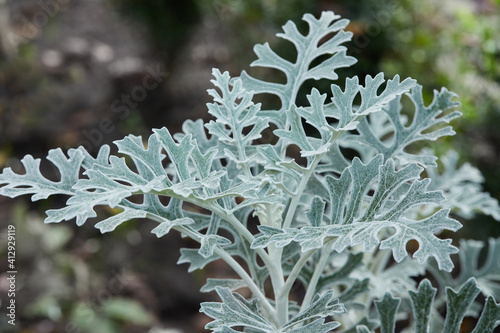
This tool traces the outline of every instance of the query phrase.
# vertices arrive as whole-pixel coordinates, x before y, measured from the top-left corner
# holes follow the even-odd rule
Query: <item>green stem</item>
[[[238,232],[242,236],[251,244],[255,239],[253,235],[235,216],[231,214],[227,214],[222,208],[211,202],[206,202],[200,199],[192,197],[187,198],[182,196],[171,193],[166,194],[162,192],[150,191],[152,192],[146,193],[141,192],[136,194],[152,194],[162,196],[166,196],[178,199],[183,201],[188,202],[210,211],[214,213],[232,225]],[[268,254],[262,249],[255,249],[256,252],[267,266],[272,266],[270,258]]]
[[[276,311],[269,302],[263,293],[260,289],[255,283],[252,278],[239,264],[235,259],[224,250],[216,246],[215,251],[219,257],[225,261],[247,284],[247,285],[252,292],[260,301],[265,311],[272,320],[276,326],[280,326],[280,318],[277,316]]]
[[[210,202],[208,203],[196,198],[192,197],[187,198],[183,197],[179,197],[178,199],[195,204],[200,207],[208,210],[217,215],[232,225],[242,237],[246,239],[250,244],[256,239],[253,235],[234,215],[228,214],[220,207]],[[273,255],[273,259],[264,249],[255,249],[255,251],[261,258],[269,272],[273,287],[274,290],[280,290],[284,282],[283,274],[281,264],[281,251],[276,251],[277,253]],[[279,319],[274,310],[270,312],[268,308],[269,314],[278,326],[280,322],[286,323],[288,316],[288,300],[286,300],[286,305],[283,299],[276,302],[279,309]],[[256,293],[262,293],[251,277],[239,265],[232,268],[236,271],[238,267],[241,268],[240,272],[246,274],[252,283],[249,287],[255,295],[259,295]],[[259,297],[266,309],[270,306],[266,305],[267,299],[265,297]],[[237,264],[238,263],[229,255],[228,256],[226,262],[230,260]],[[170,197],[176,197],[176,195],[169,194]],[[165,193],[156,193],[154,194],[165,195]]]
[[[304,298],[299,312],[303,312],[310,304],[316,292],[317,284],[319,280],[330,257],[331,249],[327,246],[323,246],[321,255],[320,259],[316,265],[313,275],[310,281]]]
[[[256,239],[249,230],[233,215],[228,214],[223,210],[216,207],[211,206],[205,208],[210,210],[217,215],[222,218],[236,228],[239,233],[251,244]],[[255,249],[256,253],[260,256],[262,260],[267,267],[271,267],[275,266],[268,253],[266,253],[263,249],[259,248],[260,249]]]
[[[372,258],[369,258],[368,262],[371,263],[367,266],[375,275],[379,275],[379,273],[383,271],[391,257],[392,252],[389,250],[378,250],[375,254],[371,253]]]
[[[229,254],[223,249],[217,246],[214,250],[216,254],[228,264],[242,279],[255,296],[259,299],[265,311],[277,326],[279,326],[279,321],[275,310],[269,302],[266,297],[251,277],[239,263]],[[174,229],[189,236],[192,239],[200,243],[203,235],[190,228],[187,228],[183,226],[175,226]],[[147,217],[158,222],[164,222],[163,218],[157,215],[150,213],[148,213]]]
[[[293,198],[287,212],[283,227],[286,228],[290,227],[291,223],[299,202],[306,187],[307,183],[314,172],[317,166],[323,157],[327,153],[323,153],[315,156],[313,161],[310,165],[307,171],[303,175],[301,180],[297,188],[296,194]],[[334,143],[345,131],[338,131],[333,134],[328,143],[329,147],[328,151]]]
[[[290,291],[298,276],[302,270],[303,267],[314,253],[318,250],[316,249],[312,250],[310,250],[302,255],[296,263],[293,268],[286,280],[286,282],[280,292],[278,296],[279,297],[286,297],[288,300]]]
[[[281,261],[281,249],[278,249],[272,244],[268,247],[270,256],[272,260],[273,264],[269,266],[266,265],[270,274],[272,284],[275,296],[276,308],[277,314],[279,321],[280,325],[285,325],[288,321],[288,308],[289,304],[288,295],[280,295],[280,291],[282,290],[285,283],[284,280],[283,271]]]
[[[315,166],[319,163],[319,159],[317,159],[312,163],[314,164],[311,169],[308,170],[303,176],[297,188],[296,195],[292,199],[290,204],[288,208],[284,223],[283,224],[283,228],[288,228],[290,227],[297,208],[303,193],[309,180],[313,173]]]
[[[289,228],[291,224],[300,200],[310,178],[314,172],[315,169],[325,154],[325,153],[315,156],[315,157],[309,168],[302,178],[297,188],[296,193],[292,199],[288,208],[287,213],[282,228]],[[289,291],[300,271],[310,257],[315,251],[309,251],[306,255],[301,257],[301,258],[292,271],[285,284],[273,284],[276,297],[276,302],[282,306],[286,302],[288,306]],[[275,254],[273,254],[275,262],[279,262],[280,269],[282,272],[281,263],[283,249],[277,249]],[[336,132],[329,141],[331,146],[340,136],[344,132]],[[284,310],[282,310],[280,315],[284,316]],[[314,285],[318,282],[316,281]],[[317,279],[319,279],[318,275]]]
[[[281,264],[281,249],[277,250],[273,253],[270,248],[269,255],[264,249],[258,248],[260,249],[255,249],[256,253],[260,256],[270,275],[271,281],[273,286],[273,290],[280,290],[284,282],[283,274]],[[240,225],[239,231],[243,232],[247,239],[251,238],[249,241],[250,245],[253,241],[254,237],[241,223],[234,215],[228,215],[223,211],[217,212],[213,211],[218,215],[233,225]],[[280,310],[279,311],[279,318],[283,320],[288,318],[288,299],[285,307],[284,305],[284,300],[277,301],[277,306]]]

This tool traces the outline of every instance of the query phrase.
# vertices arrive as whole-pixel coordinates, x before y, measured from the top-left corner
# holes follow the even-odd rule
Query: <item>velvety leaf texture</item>
[[[458,252],[451,244],[451,240],[442,240],[434,235],[444,229],[456,230],[462,226],[457,221],[450,218],[447,210],[441,210],[426,218],[419,220],[412,220],[405,216],[410,209],[416,206],[430,204],[437,204],[444,200],[441,192],[427,191],[429,182],[425,180],[415,180],[423,169],[414,164],[410,164],[399,170],[395,170],[393,161],[389,160],[383,164],[383,155],[378,155],[365,165],[358,159],[354,159],[353,164],[337,179],[328,175],[325,179],[330,195],[331,213],[330,224],[326,226],[305,226],[300,229],[289,228],[285,229],[276,228],[272,229],[258,228],[264,233],[252,243],[254,248],[263,247],[274,241],[281,242],[275,246],[284,246],[293,240],[300,243],[304,252],[313,249],[322,247],[325,241],[334,238],[331,242],[333,249],[341,252],[350,246],[362,245],[365,252],[371,252],[380,244],[380,249],[391,249],[396,261],[400,262],[407,256],[406,243],[413,239],[419,241],[419,250],[412,255],[422,264],[431,256],[437,260],[440,268],[449,271],[454,267],[449,255]],[[391,195],[400,187],[413,180],[404,197],[392,201]],[[378,237],[379,232],[386,228],[392,228],[396,232],[381,241]],[[378,184],[372,197],[366,195],[374,183]]]
[[[394,298],[388,293],[386,293],[383,299],[375,302],[375,305],[380,318],[381,333],[390,333],[394,332],[395,328],[395,316],[401,301],[400,299]]]
[[[459,265],[459,273],[454,272],[450,273],[439,270],[435,262],[428,262],[428,269],[443,291],[445,287],[458,288],[465,283],[471,278],[474,278],[484,296],[492,296],[497,299],[500,298],[500,239],[496,239],[490,238],[487,243],[471,240],[460,240]],[[486,255],[483,262],[480,266],[480,258],[481,253],[486,246],[487,248]],[[481,308],[481,300],[475,300],[473,310]],[[440,299],[445,296],[442,291],[439,295]],[[477,317],[480,314],[475,311],[472,314]]]
[[[429,322],[433,303],[436,293],[437,289],[432,287],[431,283],[426,279],[420,283],[419,287],[417,292],[411,291],[409,293],[411,300],[415,323],[415,333],[425,333],[429,332],[430,323]]]
[[[444,326],[441,331],[443,333],[456,333],[460,332],[460,327],[468,309],[479,292],[476,282],[472,277],[456,292],[450,288],[447,289],[446,309],[447,308]],[[430,333],[439,331],[430,321],[433,309],[438,317],[439,315],[433,306],[437,288],[433,288],[429,280],[426,279],[421,282],[417,292],[410,292],[413,316],[412,318],[414,330],[410,331],[417,333]],[[401,300],[394,297],[388,293],[383,299],[375,302],[378,313],[380,317],[380,331],[386,333],[395,333],[395,323],[397,319],[398,308]],[[485,304],[481,315],[473,331],[475,333],[481,332],[488,333],[492,333],[496,327],[500,324],[500,304],[497,304],[492,297],[488,297]]]
[[[228,288],[215,287],[217,292],[223,303],[210,302],[202,303],[201,307],[201,311],[215,320],[205,326],[208,329],[214,329],[214,332],[219,332],[221,328],[226,327],[243,326],[255,329],[262,332],[273,332],[275,327],[259,314],[256,301],[248,302],[243,297],[236,293],[232,293]]]
[[[274,68],[283,72],[286,76],[287,82],[282,84],[268,82],[252,77],[243,70],[241,78],[246,89],[258,93],[274,94],[280,98],[282,110],[287,110],[295,101],[295,97],[301,85],[308,79],[329,79],[334,80],[338,77],[335,72],[338,68],[347,67],[357,62],[354,58],[346,55],[346,47],[341,44],[351,39],[352,33],[342,30],[350,21],[343,19],[337,20],[341,17],[331,12],[323,12],[319,20],[310,14],[303,15],[303,20],[308,23],[309,29],[307,35],[300,34],[295,23],[289,21],[283,27],[283,33],[277,34],[277,36],[293,43],[297,51],[297,60],[293,63],[278,56],[267,43],[255,46],[254,50],[259,58],[251,64],[254,66]],[[332,55],[311,69],[310,64],[320,56]],[[272,119],[274,123],[282,124],[283,120],[275,112]],[[319,44],[325,37],[332,33],[336,34],[325,42]]]
[[[455,213],[465,218],[471,218],[478,214],[489,215],[500,222],[500,206],[497,200],[488,193],[483,191],[481,183],[483,183],[484,179],[479,170],[468,163],[465,163],[459,166],[458,161],[459,157],[456,151],[451,150],[441,157],[442,164],[444,169],[442,173],[437,172],[436,168],[427,168],[426,172],[433,181],[431,187],[434,189],[439,189],[443,191],[447,199],[441,206],[450,209]]]
[[[440,91],[435,91],[433,102],[428,106],[424,105],[421,86],[417,85],[407,95],[414,106],[414,115],[411,124],[407,124],[407,119],[404,115],[401,100],[401,95],[396,96],[382,109],[383,113],[374,114],[362,119],[357,127],[359,134],[347,136],[340,145],[358,150],[369,156],[379,153],[383,154],[385,158],[397,158],[401,164],[416,162],[424,166],[436,166],[436,157],[432,155],[420,155],[412,153],[406,151],[411,144],[420,141],[434,141],[443,136],[455,135],[455,133],[450,126],[442,126],[461,115],[459,111],[450,111],[460,105],[453,99],[457,96],[444,88]],[[388,133],[393,133],[392,138],[386,139]],[[369,150],[364,152],[363,147]]]
[[[78,179],[78,173],[84,158],[83,154],[78,150],[73,150],[69,152],[69,157],[68,159],[60,149],[56,149],[49,151],[47,160],[51,161],[61,174],[61,178],[59,182],[53,182],[42,175],[40,171],[40,159],[35,159],[29,155],[25,156],[21,161],[25,170],[25,174],[18,174],[13,172],[11,168],[5,168],[0,176],[0,185],[7,185],[0,188],[0,194],[5,196],[14,197],[29,194],[33,194],[32,199],[33,201],[45,199],[54,194],[61,194],[72,195],[74,191],[71,189]]]

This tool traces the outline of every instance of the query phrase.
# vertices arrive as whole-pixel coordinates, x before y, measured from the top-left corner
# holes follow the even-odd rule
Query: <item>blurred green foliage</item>
[[[497,128],[500,124],[500,5],[498,1],[479,1],[475,0],[461,1],[446,0],[442,1],[425,0],[419,1],[404,0],[395,8],[390,23],[384,31],[390,47],[385,50],[379,65],[380,69],[390,76],[399,73],[404,77],[411,76],[424,86],[425,92],[429,100],[433,89],[439,89],[444,86],[458,94],[461,105],[460,110],[465,115],[452,124],[458,134],[434,145],[434,149],[443,152],[452,146],[460,152],[463,160],[467,160],[481,169],[486,179],[485,187],[495,198],[500,198],[500,134]],[[487,219],[478,217],[474,223],[482,223],[486,228],[471,228],[465,227],[463,233],[483,233],[477,237],[481,238],[500,234],[500,228]]]
[[[182,43],[189,31],[190,26],[196,23],[200,18],[200,13],[197,8],[196,4],[196,0],[175,1],[171,0],[152,0],[148,1],[134,0],[110,0],[110,2],[124,14],[132,16],[137,19],[144,21],[150,29],[153,38],[161,49],[171,49]]]
[[[114,333],[131,332],[130,327],[144,329],[153,325],[155,317],[136,300],[121,295],[127,286],[127,277],[125,272],[117,272],[111,277],[105,276],[105,271],[99,270],[89,260],[97,245],[91,238],[79,246],[72,227],[65,224],[45,226],[42,219],[36,214],[28,213],[24,205],[16,205],[12,210],[11,222],[16,228],[16,265],[20,268],[16,278],[18,287],[16,299],[17,307],[17,320],[26,332],[39,331],[44,327],[50,332],[91,332]],[[0,321],[0,332],[9,332],[10,325]],[[0,242],[0,251],[7,249],[6,237],[1,237]],[[5,258],[7,253],[0,253],[0,258]]]
[[[461,109],[464,114],[463,122],[477,122],[500,109],[500,5],[485,1],[453,1],[447,0],[438,2],[429,0],[415,1],[404,0],[394,13],[386,34],[390,41],[390,47],[380,65],[381,69],[389,74],[398,73],[414,77],[425,87],[437,89],[444,85],[459,95],[462,103]]]

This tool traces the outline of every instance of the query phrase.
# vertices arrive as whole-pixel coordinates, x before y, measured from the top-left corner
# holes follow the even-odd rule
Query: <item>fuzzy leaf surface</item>
[[[484,183],[484,178],[479,170],[468,163],[465,163],[459,166],[458,161],[459,157],[456,151],[450,150],[440,158],[444,169],[442,173],[437,172],[436,168],[427,168],[426,172],[433,181],[431,188],[442,190],[447,200],[441,204],[441,207],[450,209],[455,213],[465,218],[469,219],[478,214],[488,215],[494,218],[495,220],[500,221],[500,206],[497,200],[488,193],[483,190],[481,183]]]
[[[216,287],[216,290],[222,302],[208,302],[202,303],[200,311],[204,313],[215,320],[206,325],[205,328],[213,330],[213,332],[223,332],[224,327],[229,328],[238,326],[242,326],[256,330],[259,332],[275,332],[276,330],[273,324],[259,314],[257,300],[248,301],[240,295],[229,290],[228,288]]]
[[[6,185],[0,188],[0,195],[7,196],[12,198],[22,195],[33,194],[32,199],[34,201],[45,199],[52,195],[60,194],[67,195],[72,195],[74,191],[72,189],[78,180],[80,169],[85,156],[78,150],[73,150],[68,153],[69,157],[65,156],[61,149],[55,149],[49,151],[47,159],[60,171],[60,181],[56,182],[50,180],[41,174],[40,169],[41,159],[35,159],[30,155],[25,156],[21,161],[25,170],[25,174],[18,174],[13,172],[11,168],[5,168],[0,175],[0,185]]]
[[[421,141],[434,141],[441,137],[455,134],[450,125],[442,127],[462,114],[457,111],[450,111],[461,104],[453,100],[457,95],[443,88],[441,91],[435,91],[433,100],[429,106],[425,106],[422,95],[422,86],[416,85],[408,95],[415,108],[413,119],[409,125],[406,118],[402,113],[401,96],[397,96],[388,103],[383,109],[383,114],[374,114],[362,119],[357,127],[359,134],[346,136],[341,142],[341,146],[349,147],[358,150],[359,144],[369,149],[368,158],[374,154],[382,153],[385,159],[392,158],[397,159],[403,164],[416,162],[424,166],[437,166],[435,156],[414,154],[405,151],[411,144]],[[393,134],[391,139],[386,139],[388,132]]]
[[[275,95],[281,99],[281,110],[286,110],[294,103],[299,89],[304,82],[309,79],[327,79],[334,80],[338,77],[335,71],[340,68],[349,66],[357,62],[354,58],[346,55],[346,48],[341,44],[351,39],[352,33],[343,31],[349,21],[344,19],[337,20],[341,17],[331,12],[323,12],[319,19],[310,14],[304,14],[303,19],[309,26],[307,35],[302,35],[293,21],[288,21],[283,27],[284,32],[276,35],[293,43],[297,51],[297,57],[294,63],[284,59],[275,53],[267,43],[255,46],[254,51],[258,58],[250,66],[273,68],[283,72],[286,77],[286,83],[271,83],[252,77],[243,70],[241,77],[244,87],[248,90],[258,94],[263,93]],[[283,127],[284,121],[278,113],[270,112],[273,122]],[[320,56],[331,56],[311,68],[310,64]],[[323,39],[331,34],[335,34],[325,41]]]
[[[375,305],[380,318],[380,323],[381,333],[390,333],[394,332],[395,328],[395,319],[397,311],[401,302],[401,299],[392,297],[391,293],[386,293],[383,298],[383,299],[375,302]]]
[[[413,256],[422,264],[430,257],[436,258],[440,268],[449,271],[454,267],[449,255],[458,252],[451,244],[451,240],[441,240],[434,235],[444,229],[456,230],[462,226],[448,216],[448,210],[440,210],[433,215],[420,220],[414,220],[404,216],[415,206],[439,204],[445,199],[440,192],[427,190],[430,181],[417,179],[422,169],[414,163],[408,165],[399,170],[395,169],[394,162],[390,159],[383,163],[383,155],[378,155],[365,165],[356,157],[351,166],[337,179],[328,175],[325,180],[330,194],[330,224],[325,226],[306,226],[299,229],[293,228],[283,229],[260,229],[264,233],[254,241],[253,247],[267,246],[271,242],[280,240],[279,246],[284,246],[293,240],[300,243],[304,252],[322,247],[325,239],[332,239],[332,248],[340,253],[350,246],[362,245],[365,252],[372,252],[380,243],[380,248],[392,250],[395,260],[400,263],[407,255],[406,244],[413,239],[419,241],[419,248]],[[381,241],[378,237],[379,231],[390,228],[396,231]],[[401,187],[406,191],[404,195],[393,198],[392,195]],[[375,191],[372,196],[366,195],[376,183]]]

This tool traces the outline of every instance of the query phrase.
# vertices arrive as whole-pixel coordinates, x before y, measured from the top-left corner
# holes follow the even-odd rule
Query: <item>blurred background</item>
[[[290,46],[274,37],[288,19],[298,22],[306,11],[317,16],[324,10],[331,10],[351,20],[348,30],[354,33],[353,41],[348,44],[350,54],[360,60],[353,67],[339,71],[341,83],[346,77],[372,75],[384,70],[387,78],[398,74],[415,78],[423,85],[427,101],[431,100],[433,90],[444,86],[460,95],[464,116],[453,123],[458,135],[440,141],[432,147],[440,152],[452,148],[459,151],[462,161],[469,161],[484,173],[484,187],[495,199],[500,197],[500,0],[362,0],[358,1],[336,0],[184,0],[0,0],[0,167],[19,168],[22,156],[45,157],[48,150],[59,147],[66,149],[82,145],[93,154],[102,145],[129,134],[149,136],[152,128],[166,127],[177,133],[185,119],[208,118],[205,105],[209,100],[206,89],[210,88],[211,70],[215,66],[236,76],[254,60],[253,45],[267,41],[281,54],[290,53]],[[231,274],[218,262],[204,270],[188,274],[186,265],[176,266],[180,247],[194,246],[174,233],[158,240],[151,232],[153,223],[138,221],[125,224],[112,233],[102,235],[89,223],[79,229],[72,222],[56,225],[43,225],[44,210],[62,204],[55,199],[34,203],[27,198],[12,200],[0,196],[0,293],[2,297],[0,332],[69,332],[130,333],[137,332],[166,333],[201,332],[208,319],[198,312],[200,301],[213,299],[213,295],[202,295],[198,291],[207,277]],[[6,230],[8,225],[16,226],[17,302],[17,330],[12,330],[4,313],[7,289]],[[489,217],[478,216],[464,227],[456,236],[483,240],[500,236],[499,224]],[[48,164],[41,163],[44,174],[57,177],[57,172]]]

